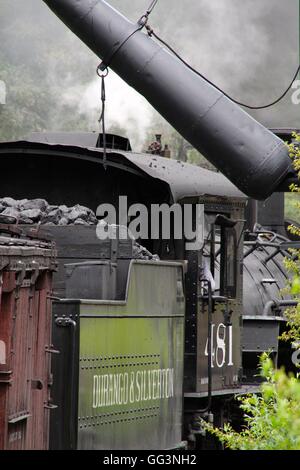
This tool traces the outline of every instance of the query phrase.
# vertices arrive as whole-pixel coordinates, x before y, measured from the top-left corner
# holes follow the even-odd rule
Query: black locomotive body
[[[223,176],[191,165],[153,155],[128,152],[129,141],[115,137],[118,148],[108,149],[104,169],[102,148],[80,147],[83,135],[36,135],[27,141],[0,144],[0,160],[2,170],[7,176],[2,183],[2,192],[16,199],[29,198],[46,198],[52,205],[81,203],[96,211],[98,204],[109,203],[119,212],[119,196],[127,197],[128,205],[142,204],[151,211],[151,206],[165,204],[171,208],[175,203],[182,207],[190,205],[194,228],[198,225],[203,229],[201,247],[192,250],[186,238],[176,239],[172,230],[168,239],[141,239],[137,241],[159,256],[160,261],[145,261],[140,267],[140,286],[136,293],[130,313],[123,304],[123,311],[116,314],[114,329],[107,325],[107,310],[117,303],[126,304],[127,289],[131,282],[133,255],[132,246],[129,239],[115,247],[111,241],[101,242],[96,235],[96,226],[70,225],[66,226],[40,225],[39,231],[57,242],[59,272],[54,273],[54,297],[63,299],[53,305],[53,345],[62,353],[53,358],[54,382],[52,392],[53,403],[59,407],[52,411],[51,448],[136,448],[143,446],[137,437],[141,428],[146,425],[148,436],[154,435],[149,420],[158,428],[160,419],[164,424],[159,442],[147,439],[143,442],[147,448],[180,446],[182,441],[203,440],[198,417],[205,417],[221,425],[227,420],[236,420],[236,408],[232,400],[235,394],[254,389],[258,352],[266,350],[266,337],[257,336],[258,346],[254,353],[248,346],[253,340],[253,324],[258,332],[266,321],[275,346],[274,351],[278,350],[277,331],[268,313],[262,320],[264,312],[247,292],[249,285],[249,271],[263,290],[266,275],[261,269],[263,262],[253,250],[247,255],[249,248],[244,243],[246,197]],[[137,408],[106,409],[82,411],[80,407],[82,389],[87,388],[91,394],[91,377],[81,375],[82,367],[95,368],[97,376],[102,376],[98,369],[119,365],[124,371],[132,366],[134,358],[140,365],[139,357],[160,356],[156,370],[176,369],[176,393],[167,413],[162,403],[146,407],[144,403],[139,403]],[[163,309],[167,298],[171,304],[184,301],[184,322],[176,326],[174,334],[165,336],[161,336],[151,353],[144,350],[143,341],[133,348],[134,341],[115,341],[114,333],[119,337],[118,329],[125,317],[132,316],[133,305],[142,305],[140,317],[152,315],[156,308]],[[83,292],[81,282],[70,287],[69,275],[66,276],[65,265],[76,265],[89,261],[88,271],[100,269],[102,274],[96,274],[91,277],[104,280],[95,300],[95,285]],[[90,342],[88,353],[82,347],[97,330],[93,322],[87,327],[85,304],[93,304],[102,323],[100,330],[112,334],[110,342],[115,346],[110,354],[98,347],[100,342]],[[164,276],[165,264],[181,264],[183,277],[172,288]],[[180,441],[178,431],[170,433],[172,420],[167,419],[175,413],[177,417],[181,416],[184,430]],[[281,285],[270,284],[273,289],[264,291],[266,302],[282,296],[279,291]],[[165,321],[162,317],[146,330],[144,341],[153,337],[153,330]],[[120,357],[132,358],[118,363],[94,362],[98,358]],[[103,440],[96,432],[100,426],[107,437]],[[180,314],[177,307],[169,312],[170,318]],[[132,331],[136,331],[138,319],[132,318]],[[179,395],[185,400],[182,410],[178,403]],[[84,135],[85,143],[90,136],[95,146],[95,135]],[[78,331],[83,331],[86,338],[82,343]],[[276,318],[276,325],[283,321],[283,314]],[[158,343],[165,346],[169,352],[159,350]],[[153,276],[160,280],[155,283],[148,281]],[[196,206],[204,209],[198,216]],[[169,289],[161,289],[165,281]],[[173,362],[174,367],[168,367],[168,361]],[[128,441],[120,436],[132,436]],[[151,366],[147,364],[144,370],[149,371]],[[69,137],[73,145],[65,143]],[[246,274],[243,288],[243,270]],[[243,329],[243,316],[247,327]],[[278,274],[271,269],[275,278]],[[33,229],[27,225],[26,231]]]
[[[246,246],[244,240],[248,196],[264,200],[274,192],[287,189],[293,173],[287,148],[279,137],[263,127],[215,88],[142,32],[145,23],[132,24],[102,0],[43,0],[103,61],[100,70],[110,66],[149,101],[192,145],[203,153],[225,175],[155,155],[133,153],[127,139],[93,134],[39,134],[21,142],[0,143],[1,194],[18,199],[45,198],[52,206],[81,204],[96,212],[99,205],[108,203],[120,217],[120,198],[126,198],[127,207],[142,206],[148,216],[154,207],[174,208],[169,217],[169,232],[153,236],[139,235],[136,240],[160,260],[137,262],[131,244],[99,241],[96,226],[82,227],[77,225],[36,227],[42,237],[45,231],[57,242],[59,269],[54,277],[53,342],[60,352],[53,361],[53,399],[51,447],[68,449],[131,448],[176,448],[186,441],[200,444],[204,440],[199,417],[208,419],[218,425],[238,419],[233,395],[250,390],[255,391],[258,353],[271,348],[278,360],[279,350],[277,337],[286,301],[280,292],[286,275],[278,260],[288,249],[288,242],[254,227],[255,211],[250,210],[251,222]],[[184,233],[178,237],[172,220],[177,210],[183,213],[188,206],[193,238]],[[114,226],[127,225],[130,213]],[[152,219],[149,215],[145,225],[152,228]],[[159,219],[163,224],[166,215],[162,211]],[[184,217],[179,225],[182,230]]]

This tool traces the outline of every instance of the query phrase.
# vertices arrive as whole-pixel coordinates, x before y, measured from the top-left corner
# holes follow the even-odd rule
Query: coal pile
[[[78,204],[72,207],[68,207],[65,205],[50,205],[45,199],[39,199],[27,200],[29,199],[16,200],[10,197],[0,198],[0,223],[7,224],[19,224],[30,225],[34,224],[67,226],[68,225],[96,225],[98,222],[94,212],[90,209],[84,206]]]
[[[122,225],[106,224],[108,223],[103,220],[99,222],[102,226],[105,231],[109,234],[112,239],[127,240],[132,240],[133,254],[134,259],[146,260],[159,261],[160,259],[158,255],[154,255],[148,250],[137,242],[131,232],[126,226]]]
[[[30,225],[39,224],[47,226],[64,226],[73,225],[96,226],[99,222],[94,212],[90,209],[79,204],[71,207],[64,205],[52,205],[43,199],[36,199],[30,200],[26,199],[16,200],[10,197],[0,198],[0,224],[13,224]],[[132,236],[133,248],[133,258],[137,259],[146,260],[158,261],[159,257],[151,253],[144,247],[137,243]],[[118,232],[122,229],[127,231],[127,227],[118,226]],[[114,225],[114,230],[117,228]]]
[[[136,259],[146,260],[159,261],[160,259],[158,255],[154,255],[151,253],[144,247],[140,245],[135,241],[134,240],[133,249],[133,258]]]

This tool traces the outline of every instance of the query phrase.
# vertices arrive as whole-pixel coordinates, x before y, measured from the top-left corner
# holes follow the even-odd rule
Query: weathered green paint
[[[127,298],[125,302],[80,302],[80,351],[78,449],[164,449],[174,447],[181,442],[184,321],[184,298],[182,294],[182,266],[175,263],[155,263],[133,262],[131,266],[127,291]]]

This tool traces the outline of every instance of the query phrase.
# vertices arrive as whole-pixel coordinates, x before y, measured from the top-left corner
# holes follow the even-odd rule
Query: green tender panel
[[[184,298],[182,294],[182,267],[174,263],[145,263],[135,262],[131,265],[126,302],[80,303],[80,350],[78,440],[78,449],[167,449],[177,446],[181,441],[184,326]]]

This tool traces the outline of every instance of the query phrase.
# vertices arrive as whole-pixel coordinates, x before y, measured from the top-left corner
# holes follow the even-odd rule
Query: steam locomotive
[[[58,16],[93,50],[151,102],[172,125],[221,170],[224,175],[156,155],[133,153],[128,139],[111,135],[102,135],[83,133],[56,133],[34,134],[25,141],[0,143],[1,174],[6,175],[1,184],[1,192],[16,199],[46,198],[53,205],[80,203],[96,211],[100,203],[109,204],[119,211],[119,196],[127,196],[128,206],[143,205],[150,215],[152,206],[192,206],[191,219],[194,230],[203,227],[200,247],[191,248],[184,236],[176,238],[172,228],[168,237],[138,239],[150,252],[159,256],[159,260],[136,260],[132,238],[118,238],[99,241],[95,226],[43,226],[34,233],[43,239],[49,237],[56,242],[58,269],[53,275],[52,314],[52,346],[44,353],[52,355],[51,401],[46,403],[50,419],[50,449],[176,449],[192,443],[199,446],[208,446],[198,417],[203,417],[220,426],[225,422],[239,420],[239,413],[233,398],[235,394],[257,390],[257,364],[259,352],[272,349],[275,361],[287,363],[288,354],[278,343],[278,334],[284,323],[284,307],[292,301],[279,293],[288,278],[281,262],[292,243],[280,231],[284,220],[267,222],[263,203],[249,202],[248,196],[263,200],[275,193],[267,204],[277,207],[280,193],[288,187],[293,174],[287,149],[281,139],[252,119],[218,91],[188,69],[103,1],[81,0],[44,0]],[[22,433],[28,433],[30,416],[24,417]],[[23,237],[32,236],[32,231],[23,225]]]

